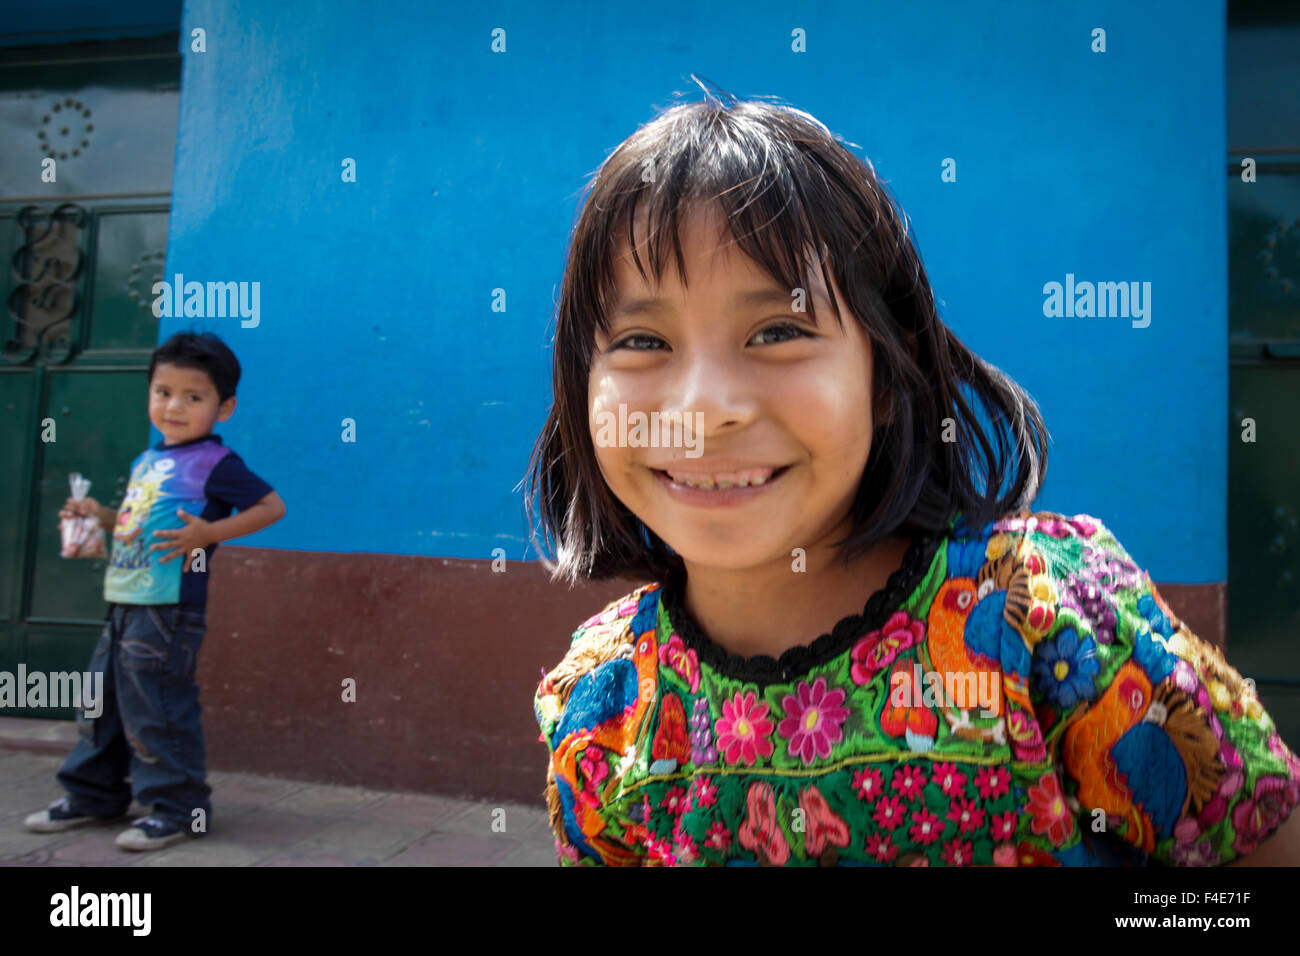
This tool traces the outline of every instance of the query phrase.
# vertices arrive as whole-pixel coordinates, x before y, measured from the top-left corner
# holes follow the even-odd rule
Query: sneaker
[[[130,828],[122,832],[116,839],[116,844],[123,849],[137,851],[147,851],[160,849],[188,839],[188,831],[179,825],[165,821],[153,816],[147,816],[136,820]]]
[[[78,812],[73,809],[68,798],[64,797],[52,804],[46,809],[32,814],[25,818],[24,825],[30,832],[47,833],[60,832],[90,825],[109,823],[119,821],[126,816],[125,812],[109,817],[98,817]]]

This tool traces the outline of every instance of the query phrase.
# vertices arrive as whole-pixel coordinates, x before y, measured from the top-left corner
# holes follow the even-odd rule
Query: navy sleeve
[[[233,452],[220,460],[211,472],[205,485],[204,496],[230,508],[242,511],[260,501],[275,489],[247,468],[240,457]]]

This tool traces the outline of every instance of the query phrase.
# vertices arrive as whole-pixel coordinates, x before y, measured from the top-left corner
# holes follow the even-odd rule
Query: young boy
[[[114,539],[103,592],[110,609],[89,670],[104,673],[102,714],[93,721],[78,713],[80,739],[56,777],[68,795],[24,821],[30,831],[51,832],[122,819],[134,799],[153,810],[119,835],[116,844],[127,850],[155,850],[205,832],[211,813],[195,669],[206,626],[207,568],[219,542],[253,533],[280,519],[286,510],[281,498],[211,431],[215,421],[227,422],[235,410],[240,366],[231,350],[214,333],[174,335],[153,353],[150,368],[149,418],[166,440],[136,457],[125,497],[117,513],[92,499],[68,500],[60,514],[97,514]]]

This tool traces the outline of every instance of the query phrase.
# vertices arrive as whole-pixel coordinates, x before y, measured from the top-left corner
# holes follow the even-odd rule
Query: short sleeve
[[[627,615],[600,622],[599,615],[574,632],[569,652],[556,668],[543,676],[534,696],[534,712],[541,732],[539,739],[547,748],[546,801],[561,866],[634,866],[642,864],[641,837],[644,823],[619,815],[610,803],[635,752],[635,715],[638,705],[639,674],[632,659]]]
[[[240,511],[244,510],[259,502],[274,490],[269,484],[248,469],[240,457],[232,452],[224,457],[213,467],[205,486],[205,496]]]
[[[1056,608],[1055,621],[1041,636],[1025,633],[1032,648],[1031,698],[1046,741],[1059,745],[1059,759],[1084,837],[1105,833],[1146,854],[1148,863],[1189,866],[1219,865],[1250,853],[1286,819],[1300,799],[1300,762],[1281,739],[1253,689],[1212,644],[1190,631],[1110,531],[1094,517],[1041,515],[1037,526],[1025,536],[1035,562],[1045,563],[1049,603]]]

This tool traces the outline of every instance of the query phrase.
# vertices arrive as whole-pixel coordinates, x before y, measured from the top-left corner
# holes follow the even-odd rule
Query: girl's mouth
[[[650,469],[670,497],[683,504],[702,507],[722,507],[741,504],[764,494],[771,486],[779,481],[793,465],[786,465],[767,473],[768,469],[753,469],[732,476],[748,484],[733,483],[724,478],[716,481],[704,476],[688,478],[686,474],[680,473],[676,479],[666,471],[659,469]]]

